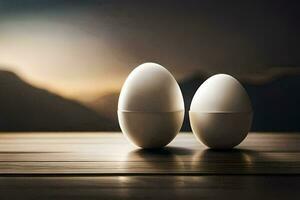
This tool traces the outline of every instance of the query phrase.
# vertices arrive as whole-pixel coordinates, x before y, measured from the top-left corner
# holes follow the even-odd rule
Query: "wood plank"
[[[300,176],[110,176],[88,177],[51,177],[41,176],[39,177],[0,177],[0,199],[100,199],[194,199],[246,199],[297,199],[300,195],[299,187],[300,183]]]
[[[168,147],[159,150],[147,151],[137,148],[129,144],[122,134],[118,133],[83,133],[4,133],[0,134],[0,174],[115,174],[224,174],[300,174],[300,134],[296,134],[284,133],[280,134],[262,133],[251,133],[242,144],[235,149],[230,151],[215,151],[209,150],[203,145],[196,141],[192,134],[184,133],[180,133]]]

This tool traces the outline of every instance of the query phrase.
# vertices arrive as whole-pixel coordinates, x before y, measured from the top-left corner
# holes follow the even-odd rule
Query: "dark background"
[[[87,130],[100,131],[119,130],[116,115],[118,95],[123,82],[132,69],[143,62],[157,62],[167,68],[177,79],[183,92],[187,112],[193,94],[204,80],[215,73],[227,73],[236,77],[243,85],[251,98],[254,111],[253,131],[300,131],[300,100],[299,13],[300,3],[296,1],[218,1],[212,0],[200,1],[184,0],[162,1],[128,0],[94,0],[78,1],[40,0],[6,1],[0,0],[0,131],[83,131]],[[188,119],[184,120],[183,130],[190,130]]]

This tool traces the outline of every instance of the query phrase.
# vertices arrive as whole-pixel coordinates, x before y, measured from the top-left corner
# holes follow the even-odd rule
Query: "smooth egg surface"
[[[191,104],[189,114],[191,127],[197,139],[210,148],[221,149],[226,149],[231,148],[239,144],[247,135],[251,125],[252,119],[252,109],[250,100],[247,93],[238,80],[227,74],[219,74],[213,76],[208,79],[199,87],[194,96]]]
[[[181,128],[184,116],[184,104],[181,91],[176,81],[170,72],[159,64],[153,63],[145,63],[135,68],[132,72],[131,72],[123,85],[119,98],[118,107],[118,118],[121,129],[125,136],[135,145],[144,148],[157,148],[165,146],[174,138]]]

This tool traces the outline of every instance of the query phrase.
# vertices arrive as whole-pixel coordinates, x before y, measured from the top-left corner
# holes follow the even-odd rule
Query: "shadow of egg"
[[[193,160],[193,171],[201,173],[222,174],[241,174],[254,173],[253,166],[257,157],[260,157],[260,153],[255,151],[249,150],[239,149],[219,150],[207,149],[202,151],[201,151],[194,155]]]
[[[135,166],[130,166],[134,168],[135,172],[140,173],[159,173],[170,174],[178,172],[185,171],[184,159],[188,157],[192,157],[195,153],[195,151],[189,149],[176,147],[164,147],[166,148],[154,149],[139,149],[129,152],[127,156],[126,163],[130,165],[134,162]]]

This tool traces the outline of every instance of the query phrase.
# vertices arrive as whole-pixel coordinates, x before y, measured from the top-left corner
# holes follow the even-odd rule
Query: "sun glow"
[[[81,100],[97,97],[100,93],[119,89],[122,81],[122,75],[116,73],[117,71],[110,68],[112,65],[116,68],[121,64],[112,56],[114,55],[107,41],[100,36],[96,37],[90,34],[85,33],[76,27],[70,26],[56,22],[48,22],[44,20],[37,19],[23,20],[19,19],[12,22],[2,22],[0,33],[0,68],[7,70],[14,71],[27,81],[34,85],[50,90],[64,96]]]

